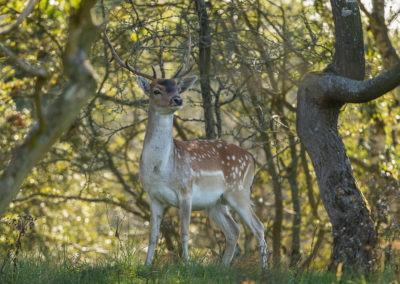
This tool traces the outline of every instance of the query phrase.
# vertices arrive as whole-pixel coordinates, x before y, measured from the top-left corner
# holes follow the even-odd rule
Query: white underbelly
[[[202,176],[194,180],[193,186],[192,197],[192,208],[195,210],[200,210],[211,206],[218,202],[221,197],[226,189],[225,181],[223,173],[221,171],[211,172],[207,172],[201,171]]]
[[[193,187],[192,204],[192,209],[195,210],[201,210],[209,207],[217,203],[218,201],[221,197],[224,192],[224,189],[215,187],[209,188],[199,187],[198,185],[194,185]]]
[[[192,188],[187,188],[188,192],[191,196],[192,206],[192,210],[202,210],[214,205],[219,201],[226,189],[225,179],[221,171],[211,172],[207,172],[201,171],[202,175],[195,176],[192,182]],[[145,188],[150,197],[157,200],[163,204],[180,208],[179,200],[182,198],[180,189],[170,186],[173,184],[168,184],[157,181],[147,185]]]

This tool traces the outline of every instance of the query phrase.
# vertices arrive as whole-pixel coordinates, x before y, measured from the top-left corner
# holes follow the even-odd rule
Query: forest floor
[[[207,260],[192,260],[186,264],[181,262],[162,260],[150,267],[139,264],[139,259],[127,258],[100,258],[89,263],[81,260],[75,256],[68,257],[50,258],[28,255],[19,255],[18,259],[14,260],[5,258],[0,261],[0,283],[120,283],[297,283],[399,283],[399,274],[389,270],[378,272],[367,277],[361,274],[345,272],[341,273],[329,273],[322,270],[315,270],[303,271],[291,269],[268,269],[263,275],[260,270],[258,263],[237,261],[229,268],[207,262]]]

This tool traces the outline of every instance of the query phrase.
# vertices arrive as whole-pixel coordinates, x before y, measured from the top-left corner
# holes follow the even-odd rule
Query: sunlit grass
[[[62,254],[56,257],[50,257],[27,255],[20,255],[15,264],[10,261],[1,260],[0,267],[4,264],[0,279],[0,283],[144,283],[148,282],[163,283],[396,283],[396,274],[390,270],[374,274],[368,277],[358,274],[345,272],[339,276],[335,273],[329,273],[321,271],[315,271],[301,272],[297,270],[282,269],[269,269],[263,274],[256,263],[249,263],[245,261],[238,260],[229,268],[218,265],[205,259],[193,259],[188,263],[177,261],[172,261],[167,258],[158,260],[155,265],[149,267],[142,265],[142,259],[136,259],[134,255],[128,255],[108,258],[103,256],[87,263],[74,256],[67,256]]]

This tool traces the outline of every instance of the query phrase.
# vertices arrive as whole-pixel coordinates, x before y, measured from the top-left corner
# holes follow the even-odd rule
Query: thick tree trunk
[[[322,199],[332,224],[333,244],[330,268],[335,269],[340,262],[351,265],[359,265],[370,268],[376,240],[373,221],[365,200],[362,194],[357,187],[352,173],[352,169],[343,143],[337,129],[337,122],[342,104],[331,102],[320,102],[315,100],[310,90],[312,84],[303,84],[300,88],[298,94],[297,131],[312,161],[315,170]]]
[[[343,263],[344,267],[355,266],[360,266],[367,269],[371,268],[373,263],[373,253],[376,242],[376,237],[373,221],[366,201],[356,184],[348,156],[337,127],[338,119],[341,108],[346,101],[346,93],[336,89],[335,98],[343,96],[343,100],[332,99],[326,92],[335,92],[326,88],[321,88],[318,82],[318,75],[314,74],[305,78],[299,88],[298,95],[297,124],[297,131],[312,161],[316,174],[320,192],[323,202],[332,224],[333,244],[330,268],[335,270],[339,263]],[[365,72],[365,65],[363,45],[363,37],[359,9],[356,1],[336,0],[331,0],[333,17],[335,22],[336,51],[333,61],[324,72],[347,77],[356,80],[363,80]]]

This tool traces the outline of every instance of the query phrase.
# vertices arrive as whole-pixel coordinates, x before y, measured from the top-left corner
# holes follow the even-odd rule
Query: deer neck
[[[173,135],[173,114],[167,115],[161,115],[153,104],[150,102],[148,114],[148,120],[142,154],[141,161],[141,172],[145,171],[154,174],[161,174],[171,169],[172,162],[174,150]]]

